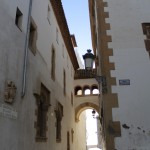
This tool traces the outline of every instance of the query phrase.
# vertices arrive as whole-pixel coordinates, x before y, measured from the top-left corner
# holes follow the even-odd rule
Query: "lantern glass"
[[[84,61],[85,65],[85,69],[88,70],[89,70],[93,69],[93,65],[95,57],[91,52],[91,51],[92,50],[88,49],[86,54],[84,55],[83,56]]]
[[[85,69],[90,70],[93,68],[93,59],[89,58],[86,58],[84,61],[85,65]]]

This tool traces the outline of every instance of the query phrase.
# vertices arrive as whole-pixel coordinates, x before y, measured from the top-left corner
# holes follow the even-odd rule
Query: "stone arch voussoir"
[[[82,104],[81,104],[75,108],[75,121],[78,122],[79,121],[79,117],[82,112],[87,109],[95,109],[97,112],[98,114],[99,110],[99,106],[93,103],[87,102]]]

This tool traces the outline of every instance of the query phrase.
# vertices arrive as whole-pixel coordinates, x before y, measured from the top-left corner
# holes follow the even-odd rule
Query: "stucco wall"
[[[86,120],[85,115],[86,117],[85,112],[86,111],[83,111],[80,116],[80,120],[77,124],[76,122],[76,130],[75,137],[76,145],[76,149],[81,150],[86,150],[86,146],[87,144],[85,138],[86,140]]]
[[[26,30],[28,9],[29,1],[14,1],[6,0],[4,1],[0,1],[0,16],[1,20],[0,29],[0,94],[0,110],[2,110],[2,104],[11,108],[13,113],[16,112],[17,116],[16,118],[11,118],[1,113],[0,118],[0,128],[1,134],[0,145],[0,149],[5,150],[27,150],[37,150],[46,149],[44,150],[53,149],[51,150],[67,149],[67,131],[69,131],[71,138],[71,129],[75,130],[74,109],[71,103],[71,93],[74,93],[74,87],[73,83],[74,77],[74,69],[68,53],[65,46],[64,47],[64,57],[63,54],[62,44],[65,45],[59,28],[51,6],[49,1],[46,0],[42,1],[39,0],[33,1],[32,15],[31,15],[37,27],[37,40],[36,44],[37,48],[36,55],[35,55],[28,49],[27,77],[26,95],[21,99],[22,74],[23,68],[24,50],[25,36]],[[37,121],[36,115],[36,111],[37,107],[36,100],[33,94],[34,92],[39,93],[40,91],[40,84],[43,83],[50,92],[50,102],[51,106],[49,107],[48,112],[47,124],[48,130],[46,134],[47,138],[47,142],[36,142],[35,138],[36,134],[35,122]],[[56,107],[56,102],[59,101],[63,106],[63,116],[61,125],[62,127],[62,136],[60,144],[56,142],[56,126],[55,128],[56,119],[54,110]],[[4,102],[5,81],[10,80],[14,82],[17,88],[17,93],[13,104],[8,104]],[[54,82],[51,78],[51,52],[52,44],[56,54],[55,73],[56,77]],[[16,8],[18,7],[23,14],[22,33],[15,24]],[[66,75],[66,96],[64,95],[63,90],[63,73],[65,69]],[[51,11],[51,23],[50,25],[47,19],[47,10],[49,4]],[[56,42],[56,28],[58,28],[59,38],[59,43]],[[70,139],[70,148],[71,150],[75,149],[75,142],[72,143]]]
[[[20,103],[22,102],[21,97],[21,87],[22,77],[23,55],[23,50],[25,37],[25,33],[23,30],[22,34],[19,29],[16,27],[14,18],[15,18],[16,9],[16,5],[17,1],[12,2],[11,0],[10,4],[8,0],[4,1],[0,1],[0,16],[1,20],[0,27],[0,111],[0,127],[1,133],[0,146],[2,150],[6,149],[7,150],[11,149],[14,150],[18,149],[19,138],[20,130],[20,119],[21,121],[20,112]],[[15,100],[15,101],[12,105],[8,105],[4,103],[4,94],[6,81],[13,81],[15,84],[17,88],[17,94]],[[6,110],[11,110],[9,114],[15,113],[17,115],[12,115],[12,117],[8,116],[7,117],[7,112],[3,111],[6,107]],[[23,8],[23,13],[27,12],[26,8]],[[27,24],[25,20],[23,20],[23,24]],[[25,14],[25,18],[27,17]],[[24,6],[26,7],[26,3],[25,5]]]
[[[110,57],[110,61],[115,63],[115,70],[110,72],[112,77],[116,77],[117,85],[112,87],[112,91],[115,93],[118,93],[119,108],[113,109],[113,121],[120,121],[121,125],[121,137],[115,139],[115,143],[116,149],[121,150],[127,150],[131,149],[142,150],[150,150],[150,120],[148,116],[149,112],[150,112],[149,107],[150,103],[149,98],[149,88],[150,82],[149,78],[150,74],[150,61],[149,56],[145,48],[144,42],[145,36],[144,37],[141,23],[146,22],[150,22],[149,9],[150,2],[147,0],[143,1],[131,0],[133,1],[119,0],[112,1],[110,0],[106,0],[108,3],[108,7],[106,7],[104,11],[109,12],[109,18],[105,21],[111,25],[111,30],[107,31],[108,35],[112,35],[112,42],[109,43],[109,48],[113,48],[113,56]],[[130,85],[119,85],[119,79],[130,79]]]

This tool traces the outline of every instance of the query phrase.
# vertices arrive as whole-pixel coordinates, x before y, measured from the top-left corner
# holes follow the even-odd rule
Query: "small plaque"
[[[123,79],[119,80],[119,85],[130,85],[130,80],[128,79]]]
[[[7,117],[8,118],[17,119],[18,114],[16,110],[12,107],[4,104],[0,105],[0,116]]]

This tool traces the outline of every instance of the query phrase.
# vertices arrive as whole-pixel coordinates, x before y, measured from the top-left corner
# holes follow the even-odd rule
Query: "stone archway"
[[[77,108],[76,106],[75,113],[75,121],[78,122],[79,121],[79,117],[82,112],[83,111],[90,108],[95,109],[98,113],[99,111],[99,106],[93,103],[87,102],[85,103],[80,104]]]

